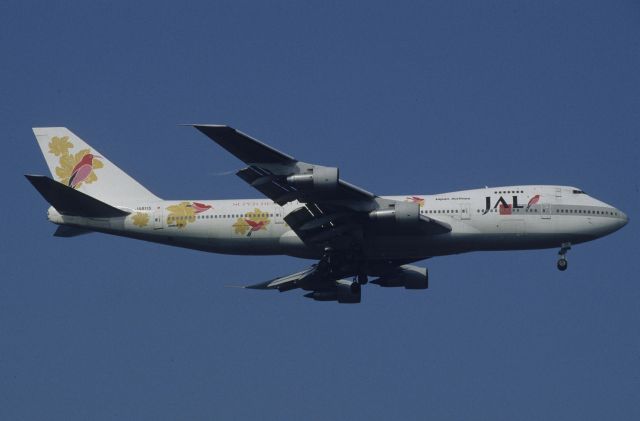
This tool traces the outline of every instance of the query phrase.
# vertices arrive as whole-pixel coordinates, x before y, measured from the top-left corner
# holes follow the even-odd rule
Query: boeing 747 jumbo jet
[[[55,236],[72,237],[91,232],[99,232],[210,252],[243,255],[285,255],[318,260],[311,267],[296,273],[245,287],[284,291],[299,288],[309,292],[305,296],[315,300],[357,304],[361,299],[361,287],[372,277],[371,283],[384,287],[428,288],[428,270],[410,263],[433,257],[475,251],[559,248],[558,270],[567,270],[566,252],[574,245],[614,233],[629,221],[624,213],[574,187],[541,185],[521,185],[476,189],[431,195],[379,196],[340,179],[339,169],[302,162],[228,126],[193,125],[201,132],[246,164],[236,175],[267,197],[258,199],[208,200],[163,200],[153,194],[66,128],[37,128],[33,130],[53,178],[37,175],[25,176],[49,203],[48,220],[58,225]]]

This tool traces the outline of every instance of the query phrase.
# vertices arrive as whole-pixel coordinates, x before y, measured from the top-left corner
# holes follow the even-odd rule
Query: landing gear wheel
[[[560,258],[557,263],[557,267],[559,271],[564,271],[568,268],[568,263],[566,259],[566,254],[571,248],[571,243],[566,242],[568,243],[562,243],[561,248],[558,254],[559,254]]]
[[[568,263],[566,259],[564,258],[562,258],[558,260],[557,265],[558,270],[563,271],[565,271],[567,268],[568,267]]]

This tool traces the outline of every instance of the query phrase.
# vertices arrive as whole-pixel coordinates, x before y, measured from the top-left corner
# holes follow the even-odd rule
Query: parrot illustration
[[[526,209],[528,210],[530,207],[536,204],[537,204],[540,199],[540,195],[534,195],[529,201]]]
[[[249,219],[245,219],[245,222],[251,227],[247,235],[247,237],[251,237],[252,232],[257,231],[263,229],[265,225],[265,221],[256,222]]]
[[[406,201],[410,201],[416,203],[417,203],[421,206],[423,206],[425,201],[425,199],[420,197],[414,196],[410,196],[412,197],[407,197]]]
[[[87,179],[91,173],[93,169],[93,159],[96,157],[92,154],[88,153],[82,157],[82,159],[75,166],[72,171],[68,184],[68,186],[74,188]]]
[[[204,212],[212,208],[212,206],[197,202],[192,202],[191,206],[196,214]]]

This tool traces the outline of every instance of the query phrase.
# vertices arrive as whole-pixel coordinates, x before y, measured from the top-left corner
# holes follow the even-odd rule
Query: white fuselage
[[[453,229],[448,234],[426,235],[409,230],[394,230],[368,234],[365,243],[365,255],[371,259],[389,259],[418,260],[434,256],[482,250],[503,250],[559,247],[564,243],[579,243],[595,239],[616,231],[627,223],[627,216],[612,206],[593,198],[573,187],[561,186],[533,186],[485,188],[432,195],[391,196],[387,199],[418,202],[423,216],[448,224]],[[218,253],[248,255],[288,255],[307,258],[321,258],[321,250],[308,248],[288,226],[283,219],[289,212],[304,205],[294,201],[281,207],[268,199],[235,199],[231,200],[203,200],[159,201],[121,208],[132,212],[126,217],[98,219],[79,217],[62,216],[53,208],[49,209],[48,218],[55,223],[83,227],[97,231],[177,246]]]

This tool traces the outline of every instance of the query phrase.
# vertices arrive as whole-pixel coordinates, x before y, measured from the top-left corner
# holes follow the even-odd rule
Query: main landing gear
[[[360,285],[364,285],[368,283],[368,278],[366,273],[361,273],[356,276],[356,280]]]
[[[368,282],[368,278],[364,264],[354,255],[340,255],[331,247],[325,247],[323,255],[318,264],[319,268],[329,274],[339,276],[348,276],[349,274],[353,274],[353,282],[362,285],[366,285]]]
[[[571,248],[571,243],[563,243],[559,252],[560,253],[558,253],[560,257],[557,263],[557,267],[560,271],[564,271],[566,270],[568,266],[568,262],[566,258],[566,254]]]

